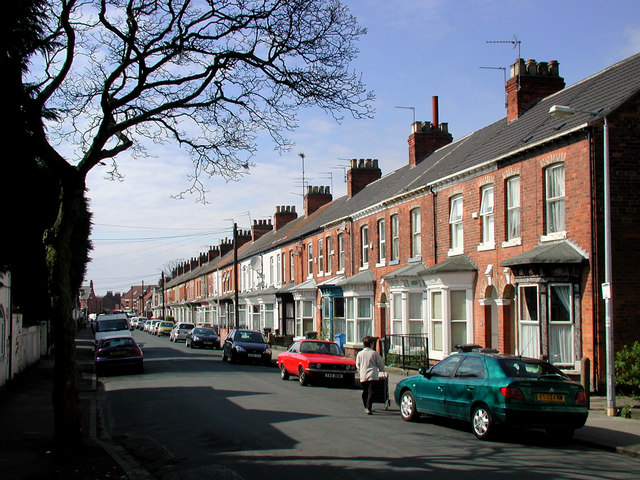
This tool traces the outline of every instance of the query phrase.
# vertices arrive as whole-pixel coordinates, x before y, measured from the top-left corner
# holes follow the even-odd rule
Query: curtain
[[[573,364],[573,325],[571,311],[571,287],[568,285],[550,285],[550,319],[549,346],[550,360],[552,363],[565,364]]]

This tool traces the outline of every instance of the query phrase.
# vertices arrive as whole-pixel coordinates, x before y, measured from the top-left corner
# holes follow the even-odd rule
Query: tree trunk
[[[61,177],[58,214],[55,224],[45,232],[44,240],[47,266],[49,275],[48,282],[50,296],[55,358],[52,398],[54,411],[54,432],[56,444],[63,448],[78,446],[82,439],[82,431],[79,404],[79,392],[75,342],[77,327],[72,315],[74,293],[72,267],[72,256],[83,252],[72,252],[74,227],[77,217],[81,215],[84,204],[84,182],[73,167]]]

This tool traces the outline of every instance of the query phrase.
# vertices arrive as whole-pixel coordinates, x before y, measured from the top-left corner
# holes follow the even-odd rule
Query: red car
[[[353,386],[356,369],[355,360],[345,356],[339,346],[333,342],[320,340],[305,339],[294,342],[287,351],[280,354],[276,360],[283,380],[288,380],[290,375],[298,376],[299,383],[305,387],[312,380],[322,380],[339,381]]]

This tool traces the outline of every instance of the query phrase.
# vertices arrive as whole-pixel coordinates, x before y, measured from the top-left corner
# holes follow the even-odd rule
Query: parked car
[[[421,413],[447,416],[469,421],[476,438],[487,439],[500,427],[519,427],[542,428],[557,438],[571,438],[575,429],[583,426],[588,416],[587,396],[582,385],[571,380],[560,370],[546,361],[524,357],[477,352],[464,352],[452,355],[426,370],[421,370],[419,374],[403,379],[398,383],[394,393],[395,401],[400,407],[401,418],[408,421],[417,419]]]
[[[189,348],[203,348],[220,349],[220,338],[212,328],[206,327],[196,327],[189,331],[186,336],[185,342],[185,346]]]
[[[258,331],[245,329],[238,329],[230,331],[223,345],[222,360],[225,361],[228,359],[232,362],[243,361],[260,361],[265,364],[271,364],[272,351],[262,333]]]
[[[145,317],[138,317],[138,321],[136,327],[138,329],[142,329],[144,324],[148,319]]]
[[[299,383],[304,386],[315,380],[324,380],[344,382],[349,385],[353,385],[355,377],[356,367],[355,360],[345,356],[339,346],[332,341],[302,339],[294,342],[287,351],[280,354],[276,360],[283,380],[288,380],[291,375],[298,376]]]
[[[151,319],[149,325],[148,323],[147,332],[154,335],[155,335],[158,324],[162,321],[159,319]]]
[[[166,335],[170,335],[171,332],[173,328],[173,322],[169,321],[160,321],[157,326],[155,330],[155,334],[158,336]]]
[[[114,314],[102,314],[97,317],[94,328],[96,345],[103,338],[107,336],[112,336],[116,334],[121,334],[124,336],[131,336],[128,317],[125,313],[118,313]]]
[[[107,370],[113,369],[117,367],[125,367],[132,368],[139,373],[143,373],[143,354],[141,349],[133,337],[117,334],[100,339],[96,348],[94,356],[95,369],[97,374],[101,375]]]
[[[187,334],[196,326],[192,323],[184,322],[180,322],[175,324],[170,334],[170,341],[175,342],[182,340],[186,340]]]

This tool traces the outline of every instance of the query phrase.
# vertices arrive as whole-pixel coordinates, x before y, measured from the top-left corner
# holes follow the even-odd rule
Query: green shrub
[[[616,373],[616,385],[621,391],[621,393],[628,393],[632,395],[636,398],[640,398],[640,342],[636,341],[631,345],[626,345],[617,352],[614,364]]]

